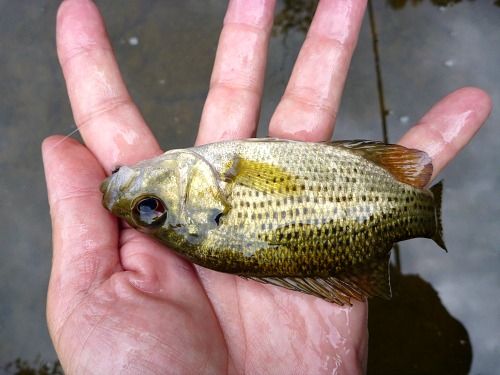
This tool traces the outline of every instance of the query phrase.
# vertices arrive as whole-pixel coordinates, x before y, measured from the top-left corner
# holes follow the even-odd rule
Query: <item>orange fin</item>
[[[382,166],[387,170],[399,181],[422,189],[426,187],[430,181],[432,175],[433,169],[431,158],[423,151],[407,148],[403,146],[394,144],[386,144],[382,142],[372,141],[356,140],[354,141],[340,141],[328,142],[332,145],[344,147],[360,154],[378,165]]]

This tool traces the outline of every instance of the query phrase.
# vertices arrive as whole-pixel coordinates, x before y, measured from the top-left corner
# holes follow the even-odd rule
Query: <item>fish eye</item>
[[[134,220],[140,227],[149,229],[153,229],[163,225],[167,217],[167,210],[162,200],[154,196],[148,196],[146,197],[141,197],[136,200],[133,205],[132,211],[132,215]]]

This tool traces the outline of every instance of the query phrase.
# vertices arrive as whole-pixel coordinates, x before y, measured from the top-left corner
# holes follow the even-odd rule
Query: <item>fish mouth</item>
[[[102,193],[103,193],[102,202],[103,207],[110,211],[112,211],[112,209],[116,201],[117,195],[116,189],[114,187],[115,184],[113,184],[114,175],[112,175],[105,179],[101,184],[99,188]]]
[[[101,183],[99,188],[102,193],[105,193],[107,190],[110,183],[110,180],[112,176],[111,176],[107,178]]]
[[[103,193],[102,204],[108,211],[114,212],[114,208],[119,204],[123,197],[123,194],[132,183],[136,177],[138,173],[131,168],[127,167],[121,167],[120,169],[104,180],[101,184],[99,188],[102,193]]]
[[[100,186],[100,191],[103,193],[105,193],[108,187],[113,176],[114,175],[119,172],[119,171],[121,167],[116,167],[111,173],[111,175],[102,182]]]

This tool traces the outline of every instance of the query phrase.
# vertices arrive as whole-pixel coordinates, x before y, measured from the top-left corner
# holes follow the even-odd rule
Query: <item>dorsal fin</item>
[[[356,152],[375,163],[383,167],[387,170],[399,181],[422,189],[426,187],[430,181],[432,175],[433,169],[431,158],[423,151],[407,148],[403,146],[394,144],[386,144],[382,142],[375,141],[355,140],[353,141],[337,141],[329,142],[331,145],[344,147]]]
[[[344,275],[336,276],[325,278],[301,277],[269,277],[241,276],[244,278],[274,285],[316,296],[329,302],[333,302],[342,305],[347,304],[351,305],[350,300],[351,297],[363,302],[363,296],[376,297],[387,299],[391,299],[391,293],[389,273],[389,266],[390,250],[387,255],[376,259],[366,265],[360,269],[350,271]]]

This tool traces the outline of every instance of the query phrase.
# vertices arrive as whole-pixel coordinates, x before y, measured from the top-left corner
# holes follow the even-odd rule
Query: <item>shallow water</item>
[[[440,353],[431,368],[437,369],[444,356],[460,352],[460,344],[472,350],[472,363],[465,363],[460,367],[465,374],[469,364],[472,374],[494,374],[500,367],[500,234],[498,230],[500,173],[497,161],[500,144],[500,101],[498,65],[500,58],[500,8],[488,1],[464,2],[441,9],[426,1],[396,10],[381,1],[374,1],[385,102],[389,110],[388,131],[390,140],[395,141],[439,99],[453,90],[466,85],[480,86],[492,95],[494,110],[486,126],[441,176],[446,182],[443,214],[448,253],[444,253],[431,241],[413,240],[401,244],[402,275],[418,274],[421,279],[407,279],[412,287],[401,284],[401,290],[418,298],[429,319],[420,323],[434,327],[434,333],[452,346],[458,342],[458,350]],[[55,50],[55,16],[58,3],[47,0],[5,1],[0,1],[0,43],[2,54],[0,96],[0,164],[2,168],[0,214],[2,224],[0,228],[0,366],[17,358],[32,360],[38,355],[49,361],[57,359],[46,328],[45,299],[51,259],[51,229],[40,152],[41,141],[50,134],[70,134],[74,126]],[[131,93],[164,149],[190,146],[193,142],[207,90],[217,42],[227,2],[213,0],[204,2],[127,1],[109,0],[97,2],[103,12],[118,59]],[[370,28],[366,18],[350,71],[334,137],[382,139],[383,135],[379,113]],[[407,300],[396,299],[391,302],[371,303],[371,345],[380,349],[387,345],[384,366],[406,366],[406,373],[421,371],[436,339],[432,336],[402,334],[393,337],[386,328],[397,322],[377,318],[380,311],[414,322]],[[266,126],[285,86],[304,35],[300,30],[291,28],[286,35],[278,33],[271,41],[259,136],[267,134]],[[389,350],[388,336],[396,342],[396,347],[414,350],[429,349],[417,355],[408,354],[401,365],[402,354]],[[441,312],[443,307],[466,328],[468,338],[460,331],[445,328],[458,326],[452,318]],[[375,373],[381,362],[370,359],[371,372]],[[424,293],[429,282],[439,297]]]

